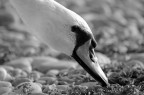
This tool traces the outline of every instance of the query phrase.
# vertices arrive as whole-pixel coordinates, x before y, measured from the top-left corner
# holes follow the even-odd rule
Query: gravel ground
[[[144,0],[55,0],[79,14],[87,21],[93,31],[94,36],[98,43],[98,45],[95,51],[98,58],[100,64],[107,76],[111,85],[107,87],[103,87],[95,80],[84,70],[70,57],[55,51],[51,49],[46,45],[37,40],[34,36],[29,33],[28,29],[27,31],[23,23],[16,13],[7,0],[0,0],[0,66],[0,95],[144,95],[144,30]]]

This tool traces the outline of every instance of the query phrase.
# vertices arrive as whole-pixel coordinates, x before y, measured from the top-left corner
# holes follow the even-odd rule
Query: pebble
[[[15,68],[11,73],[12,76],[15,77],[27,77],[27,73],[21,69],[17,68]]]
[[[136,59],[132,60],[127,60],[129,61],[125,62],[126,66],[129,66],[131,68],[135,68],[133,69],[140,68],[144,69],[144,64],[139,60],[134,60]]]
[[[45,74],[48,76],[55,76],[61,71],[54,69],[50,70]]]
[[[5,69],[2,67],[0,67],[0,80],[2,81],[6,79],[7,73],[6,69]]]
[[[15,78],[17,79],[13,80],[12,85],[15,87],[24,82],[31,82],[31,80],[27,78]]]
[[[47,95],[49,94],[41,93],[33,93],[31,94],[29,95]]]
[[[98,59],[99,65],[103,67],[104,66],[107,64],[110,64],[111,62],[110,58],[105,55],[101,53],[96,53],[96,55]]]
[[[49,70],[54,69],[60,70],[70,68],[76,68],[77,67],[77,63],[72,61],[65,61],[59,60],[55,58],[49,57],[34,57],[33,60],[32,64],[32,68],[44,73],[48,72]]]
[[[12,90],[12,88],[8,87],[0,87],[0,95],[4,94],[5,93],[11,92]]]
[[[133,60],[138,60],[142,62],[143,64],[144,62],[144,53],[139,53],[137,54],[131,54],[129,57],[129,61],[130,59]]]
[[[16,59],[9,62],[4,65],[6,65],[11,66],[15,68],[18,68],[30,73],[32,70],[31,64],[32,60],[32,58],[18,58],[20,59]]]
[[[13,92],[7,92],[3,94],[1,95],[17,95],[17,93]]]
[[[67,91],[69,88],[69,86],[67,85],[57,85],[57,89],[64,91]]]
[[[19,94],[21,94],[24,95],[22,94],[26,95],[24,94],[28,95],[34,93],[42,93],[42,89],[41,88],[37,83],[29,82],[26,82],[22,83],[15,87],[17,88],[14,89],[14,93],[15,92]]]
[[[13,85],[9,82],[3,81],[0,81],[0,87],[11,87]]]
[[[4,65],[1,67],[5,68],[7,72],[10,72],[14,70],[15,69],[11,66]]]
[[[81,86],[92,87],[97,85],[99,83],[95,82],[88,82],[80,84]]]
[[[46,93],[51,90],[57,89],[55,84],[51,85],[46,85],[43,90],[44,93]]]
[[[57,84],[60,85],[67,85],[69,84],[65,81],[58,81]]]
[[[23,51],[23,55],[32,55],[37,53],[37,51],[34,47],[30,47],[28,48],[23,49],[20,51]]]
[[[44,86],[42,84],[35,82],[37,84],[42,88]]]
[[[10,81],[14,79],[14,77],[12,77],[8,72],[7,75],[5,79],[5,81]]]
[[[3,94],[1,95],[17,95],[17,93],[13,92],[7,92]]]
[[[37,80],[36,83],[41,83],[39,84],[45,85],[46,83],[46,81],[44,80]]]
[[[29,75],[28,73],[28,77],[33,80],[38,80],[43,74],[37,71],[32,71]]]
[[[74,80],[67,77],[61,77],[61,78],[57,80],[62,81],[69,83],[73,83],[74,81]]]
[[[38,80],[42,80],[46,81],[46,83],[50,85],[54,84],[57,80],[57,78],[51,77],[42,77]]]

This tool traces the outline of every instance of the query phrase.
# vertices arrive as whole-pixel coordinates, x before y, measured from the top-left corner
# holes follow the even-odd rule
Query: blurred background
[[[98,43],[98,45],[95,51],[96,51],[110,57],[111,58],[116,58],[120,59],[122,58],[126,58],[125,56],[137,53],[141,53],[144,52],[144,9],[144,1],[142,0],[55,0],[58,2],[82,16],[87,22],[91,28],[96,39]],[[0,63],[4,63],[6,61],[17,58],[17,57],[30,56],[45,55],[54,56],[60,59],[70,59],[69,57],[63,54],[50,50],[48,46],[43,43],[39,42],[34,36],[29,33],[30,31],[27,30],[24,25],[20,18],[12,7],[9,3],[8,0],[0,0]]]

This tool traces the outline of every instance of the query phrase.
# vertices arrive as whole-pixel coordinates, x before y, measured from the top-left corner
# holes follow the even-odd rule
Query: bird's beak
[[[94,48],[90,47],[91,43],[91,40],[88,41],[81,46],[80,45],[76,51],[75,50],[75,55],[73,56],[76,61],[92,76],[95,80],[99,81],[102,85],[103,86],[107,86],[109,85],[108,80],[106,76],[102,70],[99,64],[96,56],[95,55]]]

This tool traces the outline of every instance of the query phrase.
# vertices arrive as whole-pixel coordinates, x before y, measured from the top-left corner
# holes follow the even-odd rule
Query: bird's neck
[[[34,35],[41,41],[46,43],[53,48],[58,51],[60,51],[68,55],[71,55],[74,47],[74,41],[70,41],[72,40],[70,38],[74,39],[72,35],[71,36],[70,27],[72,25],[68,25],[74,20],[70,18],[72,18],[76,16],[71,17],[71,15],[69,12],[69,10],[64,7],[53,0],[11,0],[11,2],[13,6],[16,10],[18,14],[24,22],[29,31]],[[69,36],[71,37],[68,37]]]

